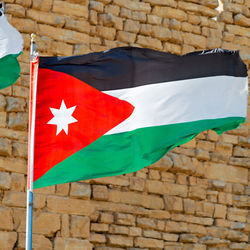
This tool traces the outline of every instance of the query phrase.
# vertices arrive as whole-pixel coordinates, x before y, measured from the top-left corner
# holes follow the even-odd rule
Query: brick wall
[[[33,248],[43,250],[78,250],[163,249],[167,250],[192,249],[202,250],[229,249],[250,249],[247,244],[250,230],[249,202],[250,132],[250,121],[248,117],[247,123],[240,128],[219,136],[211,131],[204,132],[188,143],[173,150],[157,163],[135,173],[43,188],[35,191]],[[27,146],[29,56],[30,33],[36,33],[39,53],[43,55],[72,55],[105,50],[113,47],[130,45],[150,48],[180,54],[202,49],[220,47],[227,49],[239,49],[242,57],[248,66],[250,62],[250,0],[224,0],[218,11],[218,0],[101,0],[97,1],[77,0],[6,0],[6,14],[11,23],[22,32],[25,42],[24,54],[20,57],[23,74],[15,85],[0,91],[0,250],[24,249],[25,241],[25,225]]]

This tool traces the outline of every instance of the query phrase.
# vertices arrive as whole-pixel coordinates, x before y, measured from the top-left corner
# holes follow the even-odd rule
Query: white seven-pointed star
[[[72,113],[73,113],[76,107],[77,106],[74,106],[70,108],[67,109],[66,105],[65,104],[63,99],[61,104],[60,109],[50,108],[51,111],[54,116],[47,124],[52,124],[57,126],[57,130],[56,135],[58,135],[63,129],[67,135],[68,133],[68,126],[69,124],[77,122],[77,121],[73,116],[72,118]]]

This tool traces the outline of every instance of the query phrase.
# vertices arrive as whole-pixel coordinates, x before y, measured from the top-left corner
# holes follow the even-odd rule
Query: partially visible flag
[[[3,13],[0,12],[0,89],[7,87],[15,83],[18,78],[19,78],[20,74],[20,66],[18,60],[17,62],[17,58],[21,53],[23,49],[23,40],[21,35],[14,27],[10,25]]]
[[[212,129],[219,133],[236,128],[245,121],[247,106],[248,83],[246,67],[240,57],[238,52],[232,51],[216,50],[191,53],[183,56],[179,56],[147,49],[124,47],[103,52],[71,57],[40,57],[38,77],[35,132],[34,175],[34,189],[55,184],[107,176],[118,175],[136,171],[157,161],[173,148],[187,142],[202,131]]]

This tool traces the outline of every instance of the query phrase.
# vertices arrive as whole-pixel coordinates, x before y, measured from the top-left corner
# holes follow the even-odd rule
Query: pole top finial
[[[36,38],[36,34],[32,33],[31,36],[31,42],[35,42]]]

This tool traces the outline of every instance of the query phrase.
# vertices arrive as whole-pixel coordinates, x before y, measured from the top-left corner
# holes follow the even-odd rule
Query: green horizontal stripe
[[[156,162],[170,150],[175,147],[187,142],[203,130],[213,129],[219,134],[225,131],[237,128],[241,123],[245,122],[245,118],[239,117],[234,117],[230,118],[224,118],[212,120],[205,120],[169,125],[143,128],[128,132],[103,136],[88,146],[77,152],[58,164],[37,180],[34,183],[34,188],[38,188],[51,185],[101,177],[119,175],[137,171]]]
[[[20,76],[20,66],[18,61],[17,58],[21,53],[19,54],[11,54],[4,57],[0,59],[0,89],[2,89],[11,85],[15,83]]]

